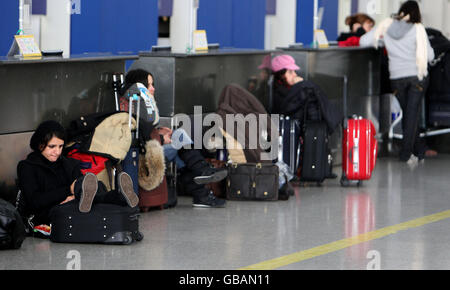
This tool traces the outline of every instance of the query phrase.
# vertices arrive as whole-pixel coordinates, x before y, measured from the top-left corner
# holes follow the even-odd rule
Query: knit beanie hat
[[[45,121],[41,123],[35,131],[30,140],[30,146],[32,150],[36,151],[40,151],[39,146],[39,145],[45,143],[44,139],[47,134],[57,132],[62,133],[61,136],[65,136],[65,130],[63,126],[59,123],[57,121],[49,120],[50,121]]]

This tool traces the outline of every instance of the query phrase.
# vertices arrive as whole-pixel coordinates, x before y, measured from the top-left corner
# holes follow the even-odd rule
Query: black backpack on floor
[[[0,198],[0,249],[16,249],[20,248],[26,236],[25,227],[21,217],[16,208],[10,203]]]

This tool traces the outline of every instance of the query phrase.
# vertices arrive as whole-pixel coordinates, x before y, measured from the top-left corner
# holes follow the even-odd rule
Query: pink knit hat
[[[295,63],[295,61],[293,57],[289,55],[282,55],[275,57],[272,61],[272,70],[275,72],[277,72],[283,69],[292,70],[299,70],[300,68]]]

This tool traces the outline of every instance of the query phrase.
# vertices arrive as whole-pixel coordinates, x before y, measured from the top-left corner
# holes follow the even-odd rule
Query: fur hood
[[[165,175],[165,160],[163,148],[158,141],[154,140],[147,141],[145,146],[146,154],[139,156],[139,186],[143,189],[149,191],[153,190],[161,184]]]

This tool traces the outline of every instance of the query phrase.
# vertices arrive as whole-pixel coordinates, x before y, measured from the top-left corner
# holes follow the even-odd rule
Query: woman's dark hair
[[[283,69],[273,73],[274,77],[274,83],[276,84],[280,84],[286,86],[288,85],[284,76],[287,71],[287,69]]]
[[[413,23],[421,23],[422,19],[420,9],[418,3],[415,1],[409,0],[411,1],[407,1],[401,5],[400,9],[399,9],[397,17],[400,19],[407,15],[410,15],[410,20],[409,18],[408,22]]]
[[[148,83],[148,77],[149,75],[154,79],[153,75],[149,72],[145,70],[141,69],[136,69],[128,72],[125,77],[125,81],[124,85],[121,90],[121,94],[123,95],[133,84],[137,83],[141,83],[147,88],[149,84]]]
[[[56,137],[64,141],[65,141],[66,135],[64,127],[56,121],[50,120],[49,121],[45,121],[40,124],[32,136],[30,142],[30,147],[35,151],[42,152],[45,148],[50,140],[54,137]]]

